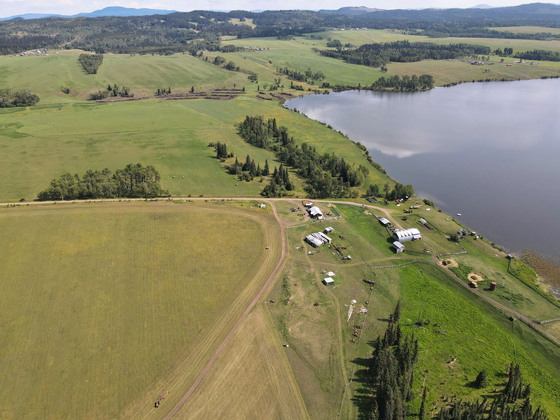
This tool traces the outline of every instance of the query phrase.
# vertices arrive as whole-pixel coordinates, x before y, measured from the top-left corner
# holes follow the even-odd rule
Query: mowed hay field
[[[279,230],[270,211],[251,208],[246,204],[140,203],[61,205],[1,209],[0,228],[4,237],[0,244],[0,339],[1,345],[0,370],[0,418],[136,418],[154,415],[153,403],[162,392],[170,391],[158,414],[169,411],[185,392],[271,273],[280,256]]]
[[[257,306],[240,327],[201,385],[175,417],[185,419],[202,419],[217,418],[240,419],[304,419],[309,417],[281,343],[278,338],[266,309],[262,306]]]

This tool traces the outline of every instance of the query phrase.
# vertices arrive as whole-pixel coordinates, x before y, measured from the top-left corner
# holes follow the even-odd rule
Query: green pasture
[[[174,195],[241,196],[256,196],[264,187],[259,178],[250,183],[238,181],[234,176],[228,174],[219,161],[214,158],[216,152],[207,145],[211,142],[225,142],[243,163],[248,153],[262,168],[267,158],[272,169],[277,164],[273,153],[247,144],[237,135],[235,125],[249,115],[263,115],[268,118],[275,117],[280,124],[287,126],[296,140],[313,144],[322,152],[335,153],[353,163],[370,167],[370,182],[385,183],[385,177],[367,163],[360,149],[334,131],[302,115],[280,107],[275,102],[261,101],[247,96],[228,101],[195,100],[175,101],[154,100],[104,104],[92,103],[76,103],[60,105],[40,105],[31,108],[0,110],[0,172],[3,182],[0,186],[0,200],[34,199],[40,191],[46,188],[51,180],[65,172],[84,174],[86,170],[107,168],[114,170],[136,162],[154,165],[162,177],[161,185]]]
[[[171,87],[172,91],[189,91],[193,85],[197,91],[219,87],[233,87],[233,83],[242,84],[246,82],[246,76],[235,72],[230,72],[187,54],[176,54],[171,56],[147,55],[128,55],[106,54],[97,74],[87,74],[77,60],[81,51],[62,51],[49,51],[49,56],[0,56],[0,86],[14,88],[26,89],[38,95],[41,100],[40,104],[51,103],[64,103],[87,99],[90,93],[105,89],[108,84],[128,87],[136,97],[153,96],[157,89]],[[66,95],[60,90],[66,87],[70,89],[70,93]]]
[[[279,251],[274,238],[278,238],[271,212],[242,209],[238,206],[160,203],[115,203],[90,205],[56,205],[1,209],[0,226],[3,239],[0,244],[0,284],[3,291],[0,297],[0,341],[2,345],[0,364],[1,399],[0,418],[120,418],[133,402],[142,398],[152,414],[154,401],[160,393],[169,390],[169,408],[186,392],[176,377],[196,377],[209,356],[241,314],[266,276],[259,273],[277,262]],[[265,251],[265,243],[278,251]],[[132,411],[131,418],[138,418],[139,412]]]
[[[358,84],[369,85],[379,78],[383,74],[377,69],[364,66],[356,66],[334,58],[323,57],[312,51],[313,45],[303,42],[299,37],[292,40],[280,40],[273,38],[249,38],[236,40],[224,41],[225,45],[235,45],[239,47],[249,47],[246,51],[224,54],[219,54],[233,61],[243,69],[249,70],[258,74],[260,79],[268,82],[280,76],[274,74],[277,68],[286,66],[303,72],[310,68],[313,72],[322,71],[325,75],[325,81],[333,85],[345,85],[357,86]],[[289,86],[290,81],[285,81],[284,85]],[[260,51],[255,51],[254,48],[260,48]],[[315,82],[320,86],[323,82]],[[293,82],[297,85],[302,83]]]
[[[534,26],[515,26],[511,27],[497,27],[487,28],[495,31],[516,33],[523,34],[548,33],[556,35],[560,35],[560,28],[554,28]]]

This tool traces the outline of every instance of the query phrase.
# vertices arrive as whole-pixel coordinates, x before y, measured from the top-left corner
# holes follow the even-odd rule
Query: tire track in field
[[[206,376],[213,365],[238,328],[261,298],[270,285],[276,278],[284,264],[286,256],[286,244],[285,225],[280,218],[274,204],[269,202],[272,208],[275,217],[280,227],[281,233],[281,238],[282,246],[280,259],[273,271],[259,291],[257,295],[249,305],[222,342],[202,371],[185,395],[181,399],[169,413],[164,417],[167,420],[174,416],[184,405],[195,391]]]

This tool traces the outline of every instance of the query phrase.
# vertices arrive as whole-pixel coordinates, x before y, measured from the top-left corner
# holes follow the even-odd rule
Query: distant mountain
[[[70,17],[96,17],[111,16],[122,17],[135,16],[158,15],[164,15],[173,13],[177,12],[175,10],[155,9],[142,8],[140,9],[120,7],[106,7],[106,8],[88,13],[81,13]]]
[[[478,5],[472,6],[471,9],[489,9],[493,8],[492,6],[485,4],[480,4]]]
[[[343,7],[336,10],[331,10],[323,9],[319,10],[319,12],[328,13],[339,13],[349,15],[353,15],[369,13],[374,12],[382,11],[384,9],[370,8],[365,6],[361,6],[359,7]]]
[[[102,17],[109,16],[122,17],[135,16],[158,15],[165,15],[178,12],[174,10],[154,9],[143,8],[139,9],[120,7],[106,7],[106,8],[87,13],[82,13],[74,15],[43,14],[35,14],[31,13],[0,18],[0,21],[19,19],[29,20],[30,19],[38,19],[50,17],[62,17],[66,18],[85,17]]]

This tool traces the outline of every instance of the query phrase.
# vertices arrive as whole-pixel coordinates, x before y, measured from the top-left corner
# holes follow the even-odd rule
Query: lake
[[[448,88],[436,88],[430,91],[409,93],[354,91],[301,97],[286,102],[286,107],[298,110],[311,118],[329,124],[367,147],[375,161],[379,162],[391,176],[403,184],[412,184],[417,195],[434,200],[436,205],[488,239],[514,252],[529,248],[560,261],[560,253],[560,79],[509,82],[470,83]]]

